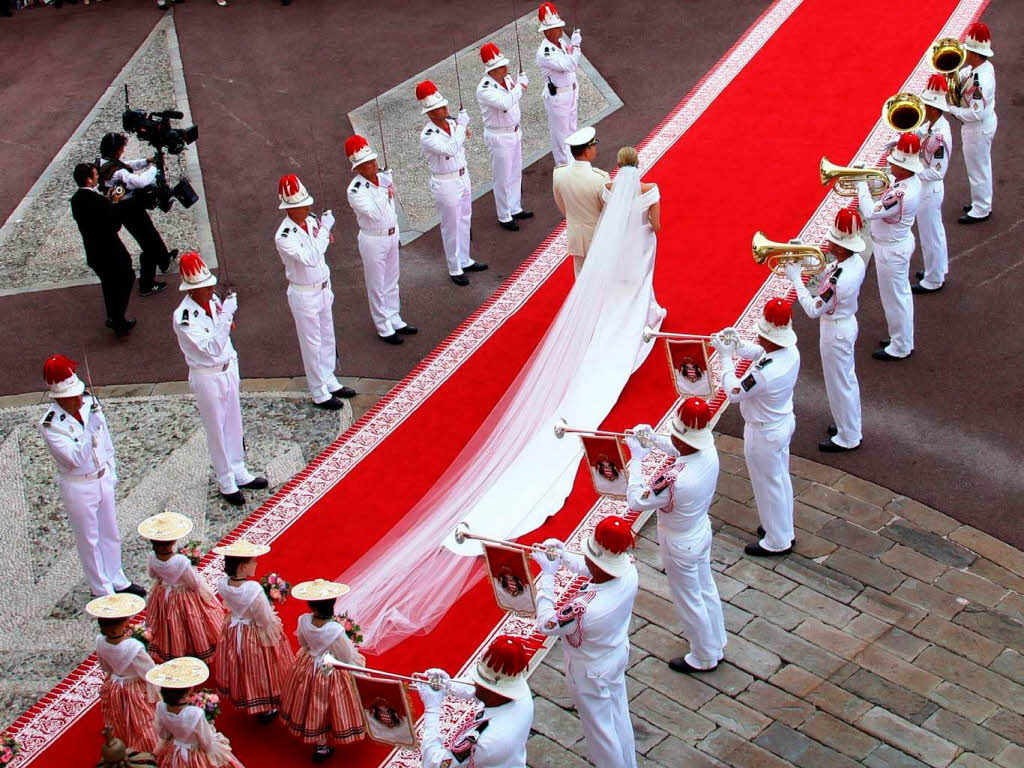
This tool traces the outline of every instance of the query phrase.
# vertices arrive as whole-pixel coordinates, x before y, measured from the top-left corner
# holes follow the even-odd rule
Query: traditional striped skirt
[[[144,679],[138,678],[127,680],[108,675],[100,687],[100,700],[102,713],[105,726],[112,728],[114,736],[124,742],[129,749],[146,752],[153,752],[158,742],[154,723],[155,703],[148,700],[148,686]]]
[[[320,666],[304,647],[299,652],[287,677],[282,698],[280,716],[287,725],[289,731],[307,743],[328,743],[341,744],[357,741],[365,737],[363,722],[349,675],[342,670]]]
[[[152,588],[147,606],[147,623],[153,637],[148,652],[160,662],[183,656],[191,656],[208,661],[214,654],[216,646],[225,618],[225,610],[211,594],[206,600],[202,594],[192,589],[171,587],[159,582]]]
[[[217,685],[220,692],[230,697],[235,707],[254,715],[279,709],[284,681],[295,657],[283,633],[277,644],[269,646],[262,645],[257,628],[248,623],[234,621],[229,617],[225,620],[214,658],[214,667]]]

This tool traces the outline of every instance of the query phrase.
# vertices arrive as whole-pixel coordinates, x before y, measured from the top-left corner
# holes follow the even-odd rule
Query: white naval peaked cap
[[[593,143],[596,137],[596,129],[590,126],[578,130],[566,138],[566,144],[571,147],[579,147],[586,146]]]

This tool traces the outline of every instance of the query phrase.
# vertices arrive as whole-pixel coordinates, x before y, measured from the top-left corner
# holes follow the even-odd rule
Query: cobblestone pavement
[[[665,662],[687,650],[660,561],[654,520],[643,528],[636,553],[641,579],[631,633],[632,653],[627,678],[640,767],[826,768],[861,765],[877,768],[1024,767],[1024,553],[926,506],[841,471],[793,456],[791,463],[796,502],[797,553],[782,559],[749,558],[742,551],[759,525],[739,439],[721,435],[716,438],[723,466],[712,511],[714,528],[713,567],[724,605],[729,639],[725,661],[712,673],[692,677],[671,672]],[[566,692],[560,644],[531,677],[537,707],[528,752],[532,768],[572,768],[589,765],[579,723]]]

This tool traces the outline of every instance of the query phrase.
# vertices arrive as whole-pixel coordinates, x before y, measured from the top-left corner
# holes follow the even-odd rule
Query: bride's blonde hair
[[[638,154],[636,149],[631,146],[625,146],[618,151],[617,158],[617,162],[620,167],[627,166],[638,166]]]

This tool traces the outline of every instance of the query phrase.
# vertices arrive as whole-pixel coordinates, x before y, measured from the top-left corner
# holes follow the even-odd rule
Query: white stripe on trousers
[[[288,302],[293,316],[309,391],[315,403],[325,402],[332,397],[331,392],[341,387],[334,373],[337,365],[335,332],[332,310],[334,296],[329,280],[327,286],[320,290],[312,291],[300,290],[290,287],[287,292]]]

